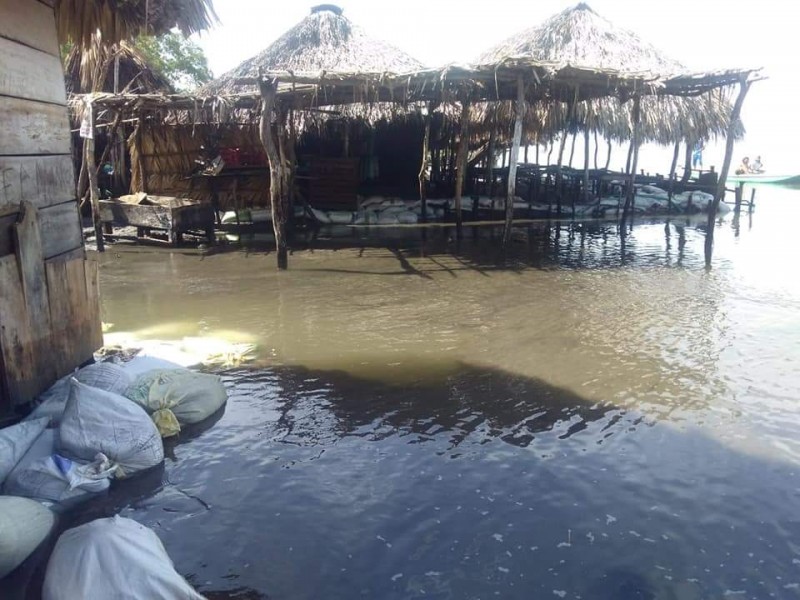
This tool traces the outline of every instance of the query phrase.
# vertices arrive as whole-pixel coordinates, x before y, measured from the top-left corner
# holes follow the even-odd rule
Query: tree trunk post
[[[625,204],[623,212],[623,224],[625,223],[627,216],[633,205],[635,193],[635,180],[638,163],[638,158],[640,142],[641,117],[640,102],[640,96],[635,96],[633,100],[633,131],[631,143],[631,149],[632,153],[629,177],[627,186]]]
[[[521,75],[517,79],[517,96],[515,110],[515,120],[512,143],[509,159],[509,166],[505,212],[505,222],[503,240],[504,248],[508,245],[511,239],[511,230],[513,222],[514,199],[516,194],[516,175],[522,132],[522,124],[525,110],[524,81]]]
[[[418,176],[422,221],[427,223],[427,192],[428,170],[430,163],[429,153],[431,129],[432,112],[435,108],[434,102],[429,102],[427,113],[424,119],[424,130],[421,165]]]
[[[584,189],[584,202],[588,205],[590,198],[589,182],[590,160],[590,134],[587,121],[584,128],[584,157],[585,161],[584,166],[584,175],[583,179]],[[574,208],[573,210],[573,218],[574,216]]]
[[[725,195],[726,183],[730,168],[734,147],[736,129],[739,123],[741,111],[751,83],[744,75],[739,83],[739,93],[732,110],[727,133],[725,154],[722,167],[720,172],[714,199],[708,210],[707,227],[705,245],[705,254],[706,266],[710,268],[713,251],[714,226],[719,205]]]
[[[468,100],[463,100],[460,121],[460,133],[457,153],[455,191],[456,231],[458,241],[462,238],[463,233],[462,228],[463,223],[462,214],[462,196],[465,182],[469,145],[469,122],[470,104]]]
[[[612,153],[612,145],[611,138],[607,136],[606,140],[607,146],[607,156],[606,160],[605,167],[604,167],[606,171],[610,168],[611,157]]]
[[[284,166],[281,162],[278,141],[272,130],[271,119],[273,111],[276,107],[277,81],[270,82],[260,79],[259,84],[261,99],[261,113],[259,130],[261,141],[268,158],[270,174],[270,196],[273,227],[276,242],[277,262],[278,269],[283,270],[288,269],[288,252],[286,242],[286,218],[282,187],[285,182],[284,171]]]
[[[677,141],[675,145],[669,178],[670,179],[668,194],[668,213],[672,213],[673,205],[672,198],[673,200],[675,178],[678,158],[679,158],[680,146],[680,141]]]

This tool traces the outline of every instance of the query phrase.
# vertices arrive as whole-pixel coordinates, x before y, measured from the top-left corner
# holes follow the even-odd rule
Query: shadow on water
[[[794,514],[797,478],[791,465],[755,459],[692,430],[679,430],[610,404],[599,404],[536,378],[460,363],[404,386],[381,383],[338,372],[302,368],[236,369],[222,374],[231,395],[226,409],[173,445],[165,466],[114,486],[109,497],[96,500],[64,520],[64,526],[118,513],[156,529],[180,572],[211,599],[296,599],[327,598],[521,598],[557,596],[623,600],[720,597],[731,589],[756,597],[782,591],[790,583],[800,523]],[[44,551],[28,569],[27,595],[13,579],[10,598],[36,598],[47,556]]]
[[[387,275],[410,274],[429,279],[429,274],[418,269],[410,260],[417,258],[435,259],[439,256],[448,256],[457,262],[439,263],[440,269],[455,277],[460,270],[477,270],[487,275],[494,270],[570,268],[591,269],[612,268],[629,265],[636,259],[650,262],[656,259],[649,246],[640,253],[640,244],[635,235],[640,227],[660,224],[673,225],[677,233],[689,228],[705,235],[706,223],[704,215],[636,218],[624,226],[615,221],[599,220],[541,220],[517,225],[513,230],[511,247],[504,249],[501,244],[502,228],[497,226],[466,226],[465,240],[456,240],[454,227],[433,227],[429,229],[333,226],[293,236],[292,252],[302,252],[360,250],[385,250],[397,260],[401,270],[380,273]],[[257,238],[228,244],[224,243],[208,251],[209,255],[246,250],[250,253],[270,252],[270,238]],[[319,271],[377,275],[374,271],[367,272],[319,267]],[[681,262],[685,251],[685,242],[681,247]],[[700,261],[704,258],[696,255],[695,260]]]

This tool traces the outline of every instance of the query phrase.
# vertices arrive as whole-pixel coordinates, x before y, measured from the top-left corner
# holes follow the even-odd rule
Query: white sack
[[[86,461],[93,461],[98,453],[102,453],[117,465],[116,477],[124,477],[157,465],[162,462],[164,457],[161,437],[151,419],[143,409],[122,396],[87,386],[73,380],[71,384],[70,396],[63,416],[56,445],[59,453],[70,458]]]
[[[98,598],[120,600],[161,599],[168,600],[204,600],[175,570],[172,562],[157,535],[150,529],[132,520],[116,516],[97,520],[67,531],[61,535],[48,562],[42,596],[44,600],[68,600]]]
[[[100,454],[93,462],[88,464],[68,459],[55,454],[56,430],[49,429],[44,431],[8,477],[2,489],[5,494],[58,503],[63,508],[67,508],[89,498],[94,494],[106,491],[110,484],[109,480],[115,468],[104,455]]]
[[[122,367],[114,363],[108,362],[100,362],[88,366],[59,380],[48,390],[38,397],[39,405],[25,420],[47,417],[51,419],[51,424],[57,425],[62,417],[69,395],[70,387],[68,382],[73,378],[86,385],[117,394],[122,395],[131,384],[134,378],[131,374]]]
[[[21,564],[47,537],[53,528],[55,521],[55,516],[51,511],[37,502],[29,499],[9,496],[0,496],[0,580]]]
[[[183,369],[154,371],[139,376],[125,395],[144,408],[152,417],[163,437],[177,434],[180,430],[180,425],[200,423],[214,413],[227,401],[227,393],[219,377],[214,375],[198,373]]]
[[[43,418],[24,422],[0,430],[0,487],[4,482],[48,425],[48,418]]]

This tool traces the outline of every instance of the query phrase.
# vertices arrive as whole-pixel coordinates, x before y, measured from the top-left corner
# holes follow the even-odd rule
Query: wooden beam
[[[460,120],[460,135],[457,154],[456,168],[455,197],[456,227],[457,239],[461,239],[463,234],[462,227],[462,197],[466,174],[469,143],[469,121],[470,105],[469,101],[463,101]]]
[[[517,96],[515,108],[515,121],[512,142],[509,159],[509,166],[505,216],[505,225],[503,239],[504,246],[508,245],[511,239],[511,230],[513,222],[514,199],[516,194],[516,176],[522,132],[522,123],[525,110],[524,81],[522,75],[519,75],[517,81]]]
[[[719,205],[725,195],[726,183],[730,168],[734,147],[736,130],[739,123],[742,108],[751,84],[744,76],[740,81],[738,96],[732,110],[727,133],[725,153],[714,199],[708,211],[705,245],[705,258],[707,267],[710,267],[713,251],[714,230],[716,217]]]
[[[271,121],[273,111],[276,107],[276,96],[277,86],[275,81],[271,82],[259,79],[259,87],[261,98],[261,113],[259,131],[262,144],[266,152],[269,164],[270,174],[270,193],[272,220],[276,244],[277,260],[278,269],[284,270],[288,268],[288,252],[286,242],[286,215],[284,209],[282,184],[284,180],[283,173],[284,167],[281,163],[277,140],[272,132]]]

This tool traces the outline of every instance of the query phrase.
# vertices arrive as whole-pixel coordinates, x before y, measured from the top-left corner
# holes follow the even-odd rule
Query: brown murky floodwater
[[[784,598],[800,597],[800,283],[795,232],[800,219],[800,191],[763,188],[756,213],[717,224],[714,269],[703,268],[703,221],[639,222],[623,240],[615,223],[539,224],[516,231],[513,255],[500,265],[488,229],[457,244],[442,230],[430,230],[427,239],[360,233],[342,241],[319,239],[290,258],[291,271],[278,275],[262,249],[216,252],[113,248],[102,260],[103,319],[119,329],[158,339],[206,335],[259,344],[257,364],[223,373],[231,396],[223,415],[171,446],[165,469],[86,510],[80,518],[117,511],[156,529],[181,572],[210,598],[585,598],[617,599]]]

